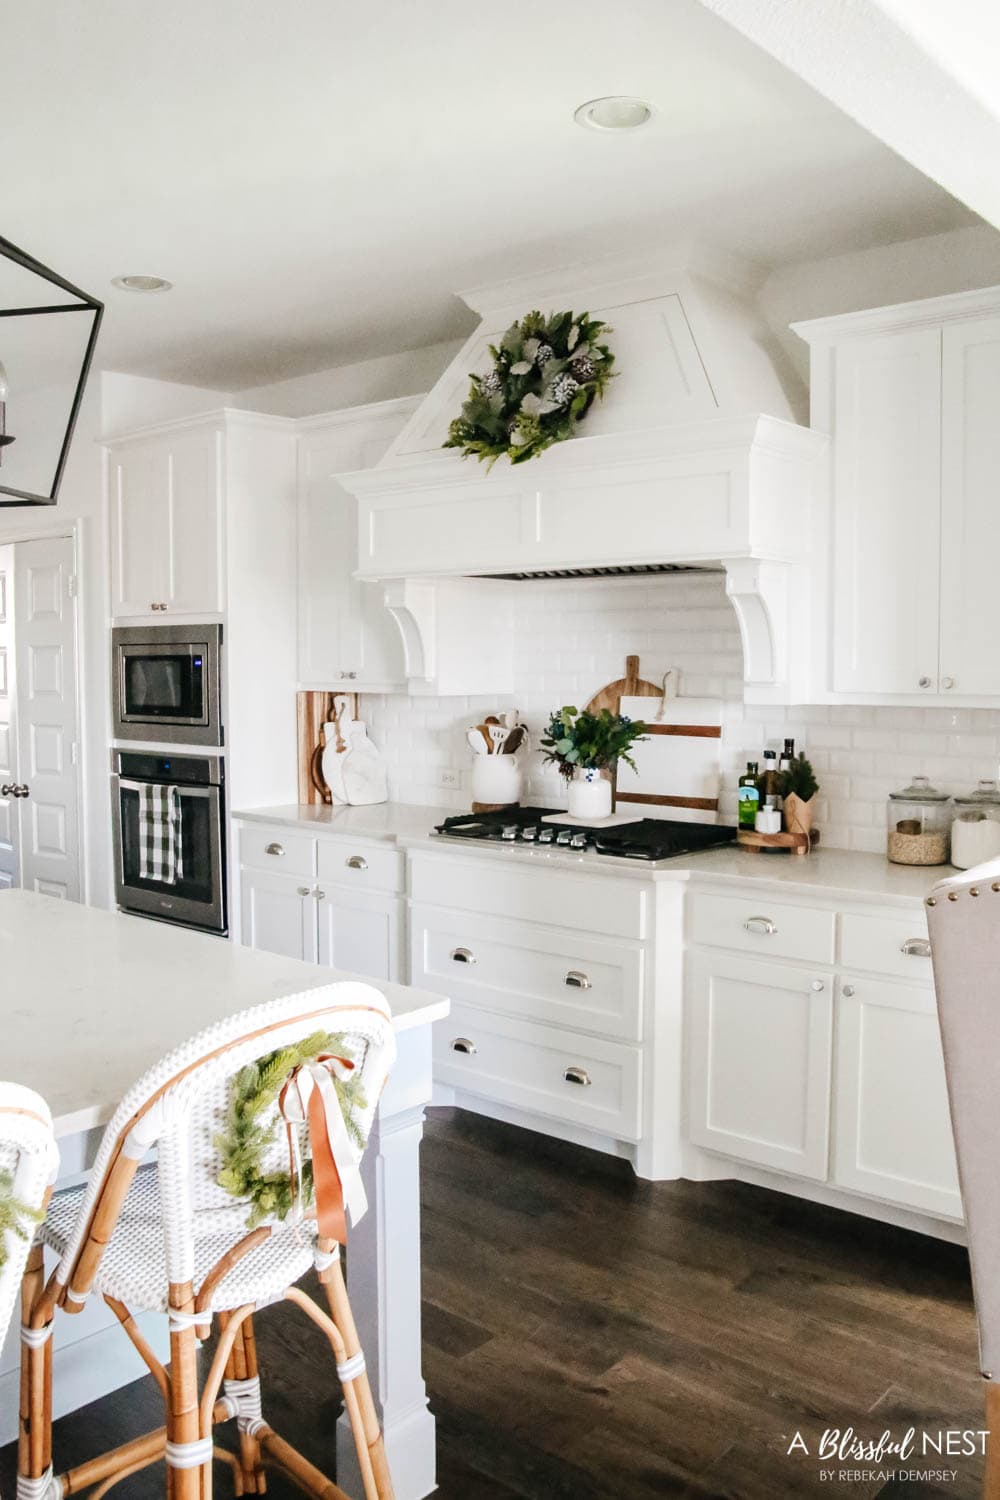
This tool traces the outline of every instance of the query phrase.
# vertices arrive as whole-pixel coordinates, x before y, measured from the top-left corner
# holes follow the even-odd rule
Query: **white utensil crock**
[[[609,817],[612,812],[612,783],[598,768],[576,768],[568,788],[568,811],[570,816],[585,819],[599,819]]]
[[[477,803],[508,804],[519,802],[522,788],[521,775],[515,755],[476,755],[473,765],[472,796]]]

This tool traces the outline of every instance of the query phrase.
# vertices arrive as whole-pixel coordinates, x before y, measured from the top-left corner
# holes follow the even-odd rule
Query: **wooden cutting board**
[[[664,688],[639,677],[639,656],[628,656],[625,676],[601,689],[586,707],[595,713],[605,708],[648,723],[649,738],[636,744],[631,752],[639,772],[623,766],[616,780],[615,807],[634,809],[643,816],[693,821],[714,821],[718,810],[721,773],[722,705],[717,699],[664,697]],[[677,681],[677,674],[672,672],[667,678]]]

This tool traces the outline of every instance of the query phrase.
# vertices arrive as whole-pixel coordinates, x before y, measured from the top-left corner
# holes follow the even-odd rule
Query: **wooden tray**
[[[789,852],[800,856],[808,854],[812,845],[818,842],[818,832],[814,830],[810,836],[804,833],[784,832],[768,834],[748,829],[739,829],[737,835],[737,844],[754,852],[775,851]]]

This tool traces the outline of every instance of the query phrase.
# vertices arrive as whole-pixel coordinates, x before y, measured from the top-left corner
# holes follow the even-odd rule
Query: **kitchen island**
[[[163,1054],[218,1018],[266,1001],[304,993],[316,996],[350,975],[247,949],[208,935],[21,891],[0,891],[0,990],[3,996],[4,1076],[36,1089],[49,1102],[61,1148],[60,1186],[80,1181],[93,1159],[104,1126],[125,1091]],[[427,1407],[420,1358],[419,1148],[424,1107],[431,1095],[431,1023],[447,1014],[450,1002],[440,996],[386,983],[378,986],[390,1004],[397,1033],[398,1059],[382,1100],[363,1169],[371,1209],[351,1236],[351,1291],[399,1500],[419,1500],[434,1488],[434,1421]],[[57,1319],[54,1407],[57,1416],[147,1373],[111,1315],[94,1300],[80,1317]],[[0,1364],[0,1442],[17,1435],[17,1337],[9,1339]],[[350,1432],[343,1418],[337,1432],[340,1482],[349,1490],[360,1491]],[[159,1353],[166,1354],[166,1320],[152,1313],[139,1320]]]

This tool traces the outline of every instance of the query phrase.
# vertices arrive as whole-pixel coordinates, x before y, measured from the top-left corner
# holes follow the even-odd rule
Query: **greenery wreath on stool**
[[[614,355],[601,336],[610,331],[602,321],[569,312],[544,315],[534,310],[508,328],[498,346],[488,346],[493,363],[487,375],[471,375],[470,391],[459,416],[451,422],[445,447],[456,447],[490,465],[505,453],[515,465],[530,459],[555,443],[570,438],[596,397],[602,397],[613,370]]]

